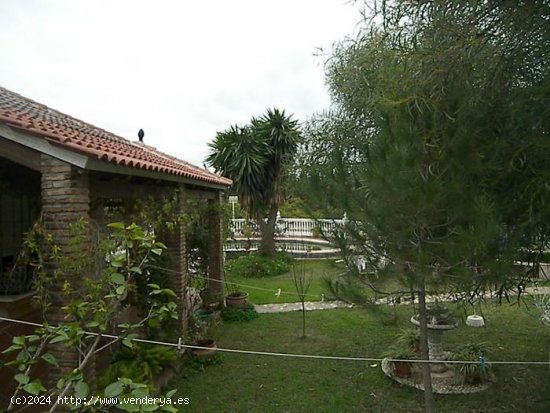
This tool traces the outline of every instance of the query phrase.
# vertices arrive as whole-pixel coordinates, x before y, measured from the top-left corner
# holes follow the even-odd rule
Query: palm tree
[[[268,109],[266,113],[258,118],[252,118],[249,124],[243,127],[235,125],[222,132],[218,132],[214,141],[208,144],[211,150],[206,160],[216,171],[233,180],[233,192],[241,198],[241,203],[251,219],[255,221],[260,229],[262,237],[260,251],[263,255],[272,256],[275,252],[274,234],[278,209],[282,201],[282,191],[281,182],[290,159],[296,152],[300,135],[297,122],[290,116],[286,116],[284,110]]]

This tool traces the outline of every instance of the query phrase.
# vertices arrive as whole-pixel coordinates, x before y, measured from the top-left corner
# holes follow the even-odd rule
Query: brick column
[[[176,295],[175,301],[178,307],[178,320],[181,330],[182,335],[187,332],[188,324],[187,284],[188,278],[187,247],[185,229],[183,225],[178,224],[171,231],[167,231],[161,236],[163,241],[167,247],[169,256],[169,266],[171,283],[171,287]],[[180,188],[178,203],[175,213],[178,214],[182,213],[185,196],[184,188]]]
[[[69,164],[46,155],[41,154],[41,166],[42,210],[45,229],[52,237],[52,241],[60,250],[61,255],[75,256],[75,260],[79,259],[78,255],[86,252],[89,245],[89,237],[85,236],[82,241],[82,246],[77,253],[74,248],[69,248],[71,236],[70,226],[82,219],[89,221],[90,198],[89,193],[87,172]],[[66,280],[75,288],[86,274],[75,273],[73,274],[59,274],[50,292],[50,308],[47,315],[48,322],[55,325],[66,321],[61,308],[72,299],[62,292],[62,286]],[[77,366],[78,354],[75,349],[66,349],[61,345],[53,345],[49,350],[59,361],[59,368],[50,367],[48,385],[55,385],[60,376],[72,370]],[[95,376],[93,373],[95,368],[93,361],[86,370],[89,381],[93,384]]]
[[[209,251],[208,255],[209,261],[208,265],[209,271],[209,277],[213,280],[209,280],[208,287],[212,299],[217,302],[223,303],[224,297],[224,287],[223,283],[224,279],[223,252],[223,232],[221,208],[223,203],[223,194],[220,190],[216,195],[216,199],[208,201],[208,225]]]

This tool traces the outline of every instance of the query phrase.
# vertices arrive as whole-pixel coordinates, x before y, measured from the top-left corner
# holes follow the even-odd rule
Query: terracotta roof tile
[[[69,116],[1,87],[0,88],[0,122],[4,122],[9,126],[44,138],[51,142],[72,151],[79,152],[113,164],[141,169],[179,176],[189,179],[224,186],[230,186],[232,181],[157,150],[141,143],[129,141],[114,134]]]

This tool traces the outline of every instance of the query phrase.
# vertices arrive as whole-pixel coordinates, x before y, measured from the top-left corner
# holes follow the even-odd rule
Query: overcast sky
[[[261,115],[267,107],[278,106],[302,121],[312,114],[328,107],[329,99],[325,84],[323,64],[324,58],[314,56],[319,48],[329,51],[333,43],[353,33],[360,18],[358,8],[345,0],[212,0],[206,1],[164,0],[0,0],[0,84],[9,89],[131,140],[136,140],[139,128],[145,130],[145,143],[201,166],[208,151],[207,144],[220,131],[235,123],[245,123],[254,115]]]

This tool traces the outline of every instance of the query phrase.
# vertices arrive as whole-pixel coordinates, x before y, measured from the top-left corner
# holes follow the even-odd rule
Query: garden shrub
[[[231,322],[245,322],[250,321],[258,317],[258,315],[253,304],[249,303],[246,308],[242,309],[230,307],[224,307],[221,312],[221,317],[224,321]]]
[[[134,344],[131,349],[123,345],[113,353],[109,366],[105,371],[98,379],[98,387],[101,389],[114,382],[120,377],[128,378],[135,382],[146,384],[150,389],[154,388],[154,377],[161,372],[163,368],[174,363],[176,359],[176,354],[174,349],[162,346],[144,345],[140,345]]]
[[[228,277],[245,277],[249,278],[272,277],[288,272],[290,270],[293,260],[292,255],[283,252],[279,252],[272,258],[262,256],[258,254],[249,254],[227,262],[226,267],[226,273]]]
[[[205,371],[208,366],[221,364],[223,361],[223,355],[217,352],[212,355],[207,357],[189,357],[185,359],[183,371],[182,369],[181,374],[182,376],[188,378],[197,373]]]

